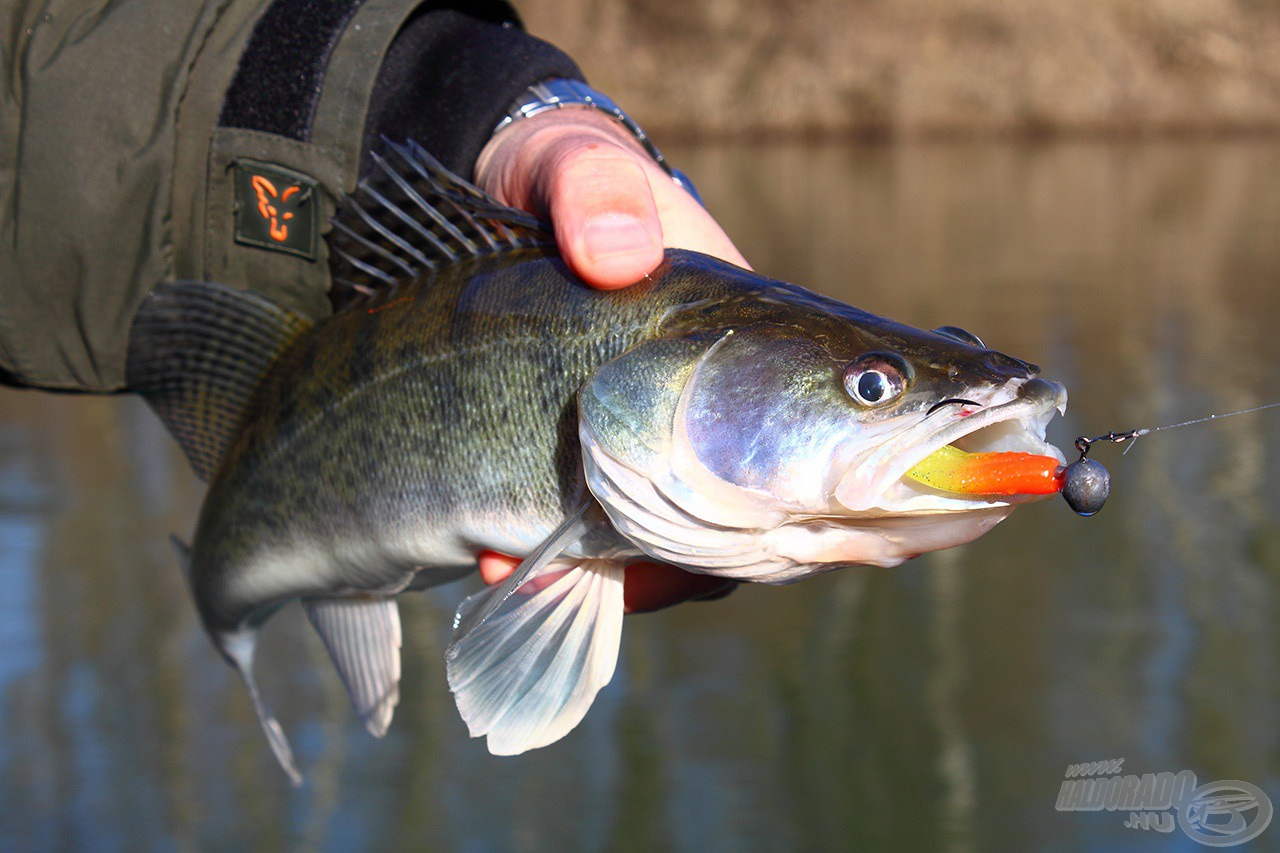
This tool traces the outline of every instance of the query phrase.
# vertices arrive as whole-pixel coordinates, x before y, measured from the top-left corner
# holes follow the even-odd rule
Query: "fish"
[[[190,545],[177,545],[200,620],[216,649],[239,672],[271,749],[294,785],[302,782],[290,746],[255,682],[253,664],[260,628],[276,610],[297,599],[328,651],[359,717],[373,736],[385,734],[399,700],[401,628],[396,597],[472,573],[486,549],[524,558],[506,581],[467,597],[458,608],[446,656],[448,684],[469,731],[497,755],[514,755],[555,742],[575,728],[614,673],[621,643],[624,567],[641,559],[737,581],[785,584],[851,565],[893,566],[915,556],[975,540],[1021,505],[1053,491],[1042,484],[1066,459],[1045,437],[1046,424],[1066,405],[1066,389],[1028,362],[1000,353],[958,327],[921,330],[696,252],[670,249],[655,272],[631,288],[605,292],[584,286],[557,254],[548,224],[502,204],[444,168],[418,145],[387,142],[368,177],[343,202],[330,235],[336,311],[322,320],[309,320],[250,290],[196,280],[162,283],[145,299],[132,324],[126,379],[160,417],[208,486]],[[1025,487],[1016,475],[972,476],[973,467],[1014,458],[1039,460]],[[965,476],[947,474],[963,460]]]

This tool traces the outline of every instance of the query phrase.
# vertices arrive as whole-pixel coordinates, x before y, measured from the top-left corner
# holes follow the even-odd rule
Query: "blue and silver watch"
[[[687,191],[701,204],[702,200],[693,183],[685,174],[671,165],[639,125],[608,97],[580,81],[566,78],[553,78],[529,86],[524,94],[513,102],[506,115],[494,128],[495,134],[522,118],[528,118],[550,110],[568,107],[582,107],[600,111],[617,120],[644,148],[655,161],[672,179],[675,183]]]

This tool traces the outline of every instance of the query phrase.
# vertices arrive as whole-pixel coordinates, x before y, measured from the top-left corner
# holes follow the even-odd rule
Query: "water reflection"
[[[1280,800],[1277,733],[1278,415],[1270,413],[1146,437],[1127,457],[1108,447],[1095,451],[1114,473],[1112,502],[1097,519],[1079,520],[1057,501],[1024,509],[982,541],[893,570],[847,571],[782,590],[747,588],[725,601],[629,620],[618,674],[580,729],[562,743],[520,758],[495,759],[467,737],[445,687],[442,653],[459,586],[405,601],[404,697],[389,737],[375,742],[356,723],[318,645],[295,612],[269,625],[260,677],[294,743],[310,784],[293,793],[273,764],[238,683],[201,634],[167,541],[192,529],[201,489],[151,416],[135,401],[2,392],[0,404],[0,847],[271,846],[484,849],[1018,848],[1157,843],[1123,827],[1120,813],[1057,813],[1052,809],[1067,764],[1123,756],[1127,772],[1193,769],[1202,780],[1247,779]],[[1068,382],[1073,408],[1052,434],[1063,445],[1077,434],[1162,423],[1277,400],[1280,342],[1273,331],[1280,295],[1280,148],[1264,143],[1132,143],[673,150],[758,269],[918,325],[958,324]]]

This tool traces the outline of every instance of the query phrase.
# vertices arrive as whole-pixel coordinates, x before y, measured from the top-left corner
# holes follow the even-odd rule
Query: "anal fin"
[[[377,737],[385,736],[399,700],[401,629],[397,605],[394,598],[379,596],[353,596],[337,598],[305,598],[302,603],[309,620],[324,643],[346,688],[355,710],[370,733]]]

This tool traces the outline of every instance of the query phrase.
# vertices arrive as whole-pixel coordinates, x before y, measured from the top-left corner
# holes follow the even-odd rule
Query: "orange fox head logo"
[[[262,218],[268,221],[268,232],[273,240],[283,243],[288,239],[288,226],[284,223],[294,218],[294,212],[284,208],[290,199],[301,191],[302,187],[297,185],[287,187],[282,193],[278,191],[273,183],[261,175],[253,175],[251,181],[257,197],[257,209]],[[301,201],[301,196],[294,202]]]
[[[319,232],[318,226],[324,201],[318,190],[319,182],[309,175],[273,164],[246,159],[234,160],[234,203],[232,209],[234,220],[234,241],[240,244],[300,256],[314,262]]]

